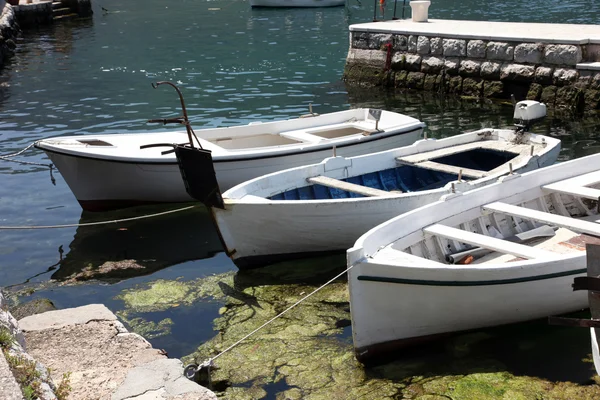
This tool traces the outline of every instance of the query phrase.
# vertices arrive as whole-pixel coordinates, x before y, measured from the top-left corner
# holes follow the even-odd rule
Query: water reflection
[[[110,280],[130,278],[149,274],[167,267],[189,261],[210,258],[222,250],[221,243],[205,208],[199,206],[188,210],[161,216],[115,224],[87,226],[78,227],[58,270],[53,273],[51,278],[57,280],[86,280],[91,279]],[[133,209],[123,210],[108,214],[104,213],[100,214],[83,212],[79,224],[103,220],[121,219],[167,211],[164,206],[148,206]]]

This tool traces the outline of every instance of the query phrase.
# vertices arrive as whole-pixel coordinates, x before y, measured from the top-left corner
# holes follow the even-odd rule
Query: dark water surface
[[[325,9],[272,9],[252,10],[245,1],[159,0],[94,0],[94,17],[22,33],[16,54],[0,72],[0,155],[18,151],[39,138],[78,133],[121,133],[165,129],[161,126],[145,124],[146,119],[179,115],[178,98],[170,88],[151,89],[151,81],[170,80],[181,86],[195,128],[243,124],[253,120],[269,120],[293,117],[306,112],[310,102],[319,114],[359,106],[375,106],[411,115],[427,122],[430,135],[440,137],[478,128],[511,125],[512,106],[447,98],[434,94],[412,93],[390,94],[346,88],[340,80],[348,48],[348,25],[372,20],[372,1],[348,0],[347,6]],[[0,230],[0,286],[20,285],[24,282],[48,284],[33,295],[52,299],[59,308],[101,302],[118,312],[124,305],[113,298],[124,289],[161,278],[187,280],[236,269],[223,252],[206,213],[196,209],[163,217],[124,224],[58,229]],[[48,168],[0,161],[0,226],[71,224],[124,218],[173,209],[181,205],[137,208],[102,214],[84,214],[58,172],[52,185]],[[598,24],[600,20],[600,2],[588,0],[570,1],[461,1],[436,0],[430,9],[430,18]],[[563,138],[562,160],[598,152],[600,120],[597,116],[552,115],[534,131]],[[210,325],[219,304],[190,307],[169,316],[175,321],[171,336],[155,339],[154,344],[167,349],[172,356],[183,356],[214,334]],[[115,282],[96,282],[76,286],[48,285],[51,278],[63,278],[84,268],[132,258],[147,266],[146,275]],[[543,366],[517,362],[516,372],[548,375],[555,379],[585,381],[589,376],[589,366],[548,368],[548,361]],[[589,350],[587,331],[572,330],[568,335],[576,337],[576,350],[563,356],[562,364],[577,363]],[[43,153],[31,149],[20,159],[38,163],[49,163]],[[560,346],[561,336],[554,338],[550,346]],[[389,1],[386,16],[391,16],[392,5]]]

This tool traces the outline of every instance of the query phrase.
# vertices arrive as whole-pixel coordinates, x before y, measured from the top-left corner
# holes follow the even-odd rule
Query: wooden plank
[[[424,161],[416,163],[407,162],[398,157],[396,160],[398,164],[405,165],[409,165],[421,168],[459,175],[458,174],[462,169],[462,176],[468,178],[472,178],[477,179],[481,178],[485,176],[487,172],[485,171],[472,169],[445,164],[432,161]]]
[[[585,198],[593,200],[599,200],[600,196],[600,190],[586,187],[582,186],[569,186],[560,182],[542,186],[542,189],[548,192],[556,192]]]
[[[552,185],[557,185],[558,187],[565,186],[587,186],[598,183],[600,182],[600,171],[594,171],[592,172],[576,176],[553,183]]]
[[[359,185],[324,176],[317,176],[315,177],[307,178],[307,181],[311,183],[355,193],[370,197],[380,196],[385,197],[393,197],[398,195],[389,192],[377,189]]]
[[[434,235],[440,236],[461,242],[493,250],[501,253],[510,254],[528,259],[541,258],[555,258],[557,254],[536,248],[527,246],[480,234],[462,230],[446,226],[439,224],[435,224],[424,229],[424,232]]]
[[[562,227],[573,230],[577,232],[585,233],[597,236],[600,236],[600,224],[583,220],[558,215],[536,210],[499,202],[496,202],[483,206],[483,210],[491,211],[526,219],[537,221],[556,226]]]

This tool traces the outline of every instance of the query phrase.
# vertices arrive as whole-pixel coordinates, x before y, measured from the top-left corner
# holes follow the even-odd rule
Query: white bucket
[[[431,0],[418,0],[416,1],[410,1],[409,5],[410,4],[412,12],[412,22],[428,22],[428,9],[431,3]]]

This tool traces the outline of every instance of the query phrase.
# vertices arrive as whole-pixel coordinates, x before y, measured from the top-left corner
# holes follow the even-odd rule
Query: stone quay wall
[[[19,28],[13,8],[4,0],[0,0],[0,67],[4,65],[4,61],[14,50],[16,46],[15,40],[19,32]]]
[[[519,100],[524,98],[541,101],[549,106],[573,108],[580,110],[597,110],[600,106],[600,65],[594,61],[599,61],[600,44],[571,44],[454,38],[412,34],[383,33],[372,31],[350,31],[350,46],[343,79],[350,84],[447,92],[465,96],[493,98],[509,98],[513,93]]]

